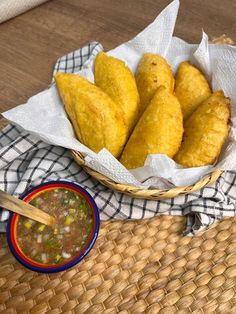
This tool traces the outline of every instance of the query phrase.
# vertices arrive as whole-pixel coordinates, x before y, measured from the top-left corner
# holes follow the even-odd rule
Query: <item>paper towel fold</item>
[[[185,60],[189,60],[198,66],[205,74],[214,90],[223,89],[226,95],[232,99],[232,108],[231,131],[226,143],[219,158],[218,165],[185,169],[166,156],[160,154],[148,156],[144,167],[129,171],[123,166],[105,149],[96,154],[82,144],[75,138],[73,129],[66,115],[55,85],[44,91],[34,96],[25,104],[3,113],[5,118],[39,137],[46,142],[82,152],[85,156],[86,165],[119,183],[134,185],[138,187],[147,188],[151,187],[164,188],[193,184],[205,175],[217,168],[224,170],[230,170],[236,167],[236,88],[236,47],[226,45],[208,44],[208,38],[204,31],[200,45],[189,44],[179,38],[172,36],[179,6],[179,1],[175,0],[161,12],[159,16],[152,23],[133,39],[108,52],[111,55],[124,60],[134,74],[143,52],[151,52],[160,54],[166,58],[175,72],[179,63]],[[93,81],[93,63],[95,54],[85,64],[79,73]]]

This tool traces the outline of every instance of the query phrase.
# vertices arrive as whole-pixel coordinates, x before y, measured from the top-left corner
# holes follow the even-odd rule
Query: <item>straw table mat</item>
[[[94,247],[84,261],[67,271],[56,274],[40,274],[27,270],[16,261],[8,249],[5,235],[1,235],[0,264],[0,313],[48,313],[52,314],[61,313],[104,313],[108,314],[119,313],[151,313],[182,313],[236,313],[236,220],[231,218],[223,220],[202,234],[192,237],[181,236],[185,223],[185,219],[181,217],[160,216],[149,220],[102,222],[99,237]]]
[[[27,270],[16,261],[9,251],[5,234],[0,235],[0,313],[48,313],[52,314],[61,313],[113,314],[117,313],[126,314],[146,313],[153,314],[217,313],[221,314],[236,313],[236,219],[232,218],[225,219],[216,224],[206,231],[194,237],[182,236],[186,221],[184,217],[161,216],[147,220],[102,222],[99,236],[94,247],[84,260],[70,270],[55,274],[40,274]],[[219,41],[231,44],[226,37],[222,36]]]

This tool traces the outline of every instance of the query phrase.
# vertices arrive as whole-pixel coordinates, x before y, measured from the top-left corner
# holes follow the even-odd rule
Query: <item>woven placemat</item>
[[[26,269],[18,263],[10,253],[7,245],[5,236],[1,235],[0,264],[0,313],[86,313],[90,314],[137,313],[182,313],[236,313],[236,219],[225,219],[202,234],[194,237],[183,237],[182,233],[186,220],[182,217],[163,216],[147,220],[137,221],[129,221],[103,222],[98,239],[94,247],[87,257],[78,265],[67,271],[56,274],[39,274]]]

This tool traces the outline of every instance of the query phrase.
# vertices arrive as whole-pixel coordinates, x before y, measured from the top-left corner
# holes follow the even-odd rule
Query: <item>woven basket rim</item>
[[[189,194],[190,193],[198,190],[206,186],[215,182],[219,177],[222,173],[222,170],[217,169],[205,176],[194,184],[190,185],[175,187],[168,189],[144,189],[136,187],[132,185],[118,183],[102,174],[96,171],[85,165],[84,155],[80,151],[71,150],[71,153],[75,161],[89,174],[94,178],[104,185],[114,190],[128,195],[135,198],[156,199],[156,200],[160,199],[169,198],[175,197],[179,195]]]

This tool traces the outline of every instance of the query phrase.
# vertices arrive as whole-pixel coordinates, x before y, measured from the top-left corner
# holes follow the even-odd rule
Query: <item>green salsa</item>
[[[77,255],[88,239],[93,229],[93,222],[92,210],[89,203],[78,192],[65,188],[57,188],[41,192],[30,201],[31,204],[48,213],[56,218],[56,224],[52,227],[44,225],[27,218],[20,216],[17,225],[17,238],[18,244],[24,254],[32,260],[47,265],[63,264]]]

